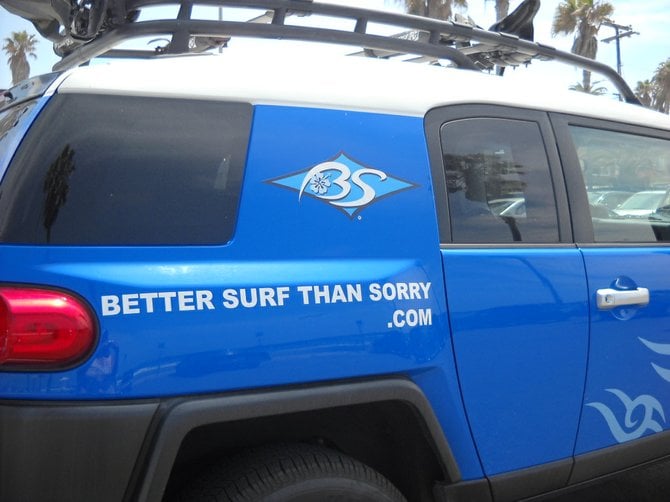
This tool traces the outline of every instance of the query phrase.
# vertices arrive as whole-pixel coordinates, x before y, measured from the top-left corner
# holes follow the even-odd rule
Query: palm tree
[[[410,14],[418,15],[437,19],[446,20],[450,19],[452,15],[452,9],[453,5],[464,7],[467,7],[467,0],[402,0],[406,7],[406,11]]]
[[[558,5],[552,25],[552,37],[560,34],[567,35],[574,33],[575,37],[571,52],[595,60],[597,52],[597,40],[596,36],[602,23],[614,13],[614,6],[605,0],[564,0]],[[590,81],[591,72],[583,69],[583,88],[587,89],[591,87]]]
[[[651,107],[655,93],[655,86],[653,82],[647,79],[643,81],[638,81],[634,92],[636,96],[640,101],[643,106],[647,107]]]
[[[658,66],[652,80],[654,87],[653,108],[664,113],[670,113],[670,58]]]
[[[495,0],[496,21],[499,21],[506,17],[509,12],[509,0]]]
[[[12,32],[11,37],[4,39],[3,49],[8,56],[8,62],[12,76],[12,84],[15,85],[21,81],[29,77],[30,71],[30,66],[28,62],[28,55],[36,59],[35,47],[38,42],[34,35],[30,35],[25,31],[20,32]]]
[[[596,81],[594,82],[589,82],[589,87],[584,87],[583,82],[578,82],[570,86],[569,85],[569,89],[594,95],[599,95],[597,96],[603,95],[607,92],[607,88],[602,86],[595,86],[603,81]]]

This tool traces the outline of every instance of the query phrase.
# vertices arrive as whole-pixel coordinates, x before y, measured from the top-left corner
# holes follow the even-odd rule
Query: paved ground
[[[618,476],[573,492],[542,498],[540,502],[670,502],[670,460],[666,460]]]

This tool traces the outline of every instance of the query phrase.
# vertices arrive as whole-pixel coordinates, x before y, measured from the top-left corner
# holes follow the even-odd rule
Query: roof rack
[[[67,37],[58,50],[66,56],[54,66],[54,70],[63,70],[85,63],[98,56],[113,57],[153,57],[169,54],[198,52],[226,44],[231,37],[246,37],[332,43],[363,48],[365,55],[385,58],[406,55],[419,56],[413,60],[425,61],[447,60],[456,67],[473,70],[489,70],[494,67],[517,66],[536,59],[551,60],[573,65],[603,75],[613,83],[625,102],[639,103],[633,92],[620,75],[612,68],[596,61],[502,32],[489,31],[466,24],[396,13],[329,4],[315,3],[310,0],[183,0],[179,2],[179,11],[177,19],[141,21],[135,21],[142,8],[175,5],[175,0],[106,0],[107,12],[114,12],[114,22],[94,12],[87,12],[87,18],[96,19],[98,29],[88,40],[81,37]],[[246,21],[192,19],[194,6],[232,7],[237,9],[264,10],[265,14]],[[353,30],[291,25],[286,23],[286,18],[293,15],[300,16],[316,15],[353,21]],[[114,48],[126,40],[149,36],[171,37],[166,46],[156,50],[120,50]],[[395,27],[403,33],[395,36],[385,36],[368,33],[368,26],[373,23]],[[531,20],[539,6],[539,0],[525,0],[522,5],[531,4],[534,9]],[[68,43],[74,49],[63,50]]]

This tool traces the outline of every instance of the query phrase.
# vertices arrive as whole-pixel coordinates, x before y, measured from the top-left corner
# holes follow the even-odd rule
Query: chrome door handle
[[[597,307],[602,310],[606,310],[622,306],[634,305],[643,306],[649,304],[649,290],[646,288],[638,288],[634,290],[619,290],[608,288],[596,290]]]

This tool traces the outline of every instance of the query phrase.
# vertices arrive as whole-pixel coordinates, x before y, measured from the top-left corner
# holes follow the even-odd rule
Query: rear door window
[[[555,243],[559,241],[559,236],[556,206],[548,161],[539,125],[532,121],[482,117],[457,120],[444,124],[441,129],[441,137],[452,237],[454,243]]]
[[[231,239],[235,224],[251,121],[251,106],[247,104],[159,98],[65,94],[53,96],[21,145],[0,187],[0,242],[21,244],[84,245],[200,245],[225,243]]]

